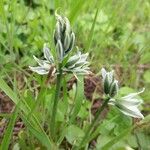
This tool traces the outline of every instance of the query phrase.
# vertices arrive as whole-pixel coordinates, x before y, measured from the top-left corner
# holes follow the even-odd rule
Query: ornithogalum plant
[[[84,54],[83,54],[78,50],[76,54],[72,56],[69,55],[70,51],[74,49],[75,41],[75,35],[70,26],[69,20],[65,17],[61,16],[56,13],[55,15],[57,20],[54,35],[54,43],[57,56],[55,59],[54,57],[50,51],[50,49],[44,43],[43,51],[45,60],[41,60],[33,56],[35,60],[39,65],[40,66],[34,67],[29,66],[31,70],[41,75],[47,74],[51,74],[53,76],[57,76],[56,90],[54,100],[53,108],[51,118],[51,134],[55,141],[55,123],[57,111],[58,100],[60,91],[62,76],[62,74],[69,73],[73,73],[76,77],[76,74],[87,74],[90,72],[89,69],[89,63],[87,60],[88,53]]]
[[[69,20],[66,17],[55,14],[56,16],[56,20],[57,20],[55,29],[54,34],[54,43],[55,47],[56,57],[54,57],[52,53],[46,44],[44,44],[43,51],[45,60],[38,59],[36,56],[33,56],[38,65],[37,67],[30,67],[31,70],[41,75],[48,75],[55,76],[56,78],[56,84],[55,95],[53,100],[53,104],[51,117],[50,132],[51,136],[54,141],[56,141],[56,119],[58,103],[59,98],[60,94],[61,83],[62,79],[62,75],[68,74],[71,73],[76,76],[76,75],[80,74],[81,75],[89,74],[90,73],[89,62],[87,61],[88,53],[84,54],[82,54],[77,48],[77,50],[76,54],[72,55],[71,51],[76,48],[75,47],[75,35],[70,26]],[[103,87],[104,95],[104,100],[102,104],[99,108],[90,125],[86,130],[82,140],[80,142],[77,147],[72,147],[75,149],[80,149],[85,146],[85,144],[89,143],[90,136],[93,130],[94,130],[100,115],[105,108],[109,103],[109,105],[113,105],[118,109],[125,115],[137,118],[143,118],[143,116],[138,108],[138,107],[141,103],[143,101],[135,97],[144,91],[144,90],[138,93],[132,93],[126,96],[122,97],[118,97],[119,88],[118,83],[114,76],[114,71],[108,72],[103,68],[101,70]]]

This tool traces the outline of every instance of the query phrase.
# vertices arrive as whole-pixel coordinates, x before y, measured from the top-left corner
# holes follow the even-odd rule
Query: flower
[[[130,116],[136,118],[144,118],[144,116],[143,116],[138,108],[138,107],[142,102],[142,100],[135,97],[138,95],[142,93],[142,91],[143,93],[145,89],[143,89],[143,90],[137,93],[131,93],[128,95],[123,97],[118,100],[114,99],[110,99],[109,104],[114,105],[124,114],[128,116]]]
[[[68,53],[70,51],[73,49],[75,41],[75,35],[72,31],[71,29],[69,20],[65,17],[61,16],[56,13],[55,14],[57,21],[54,34],[54,41],[56,48],[58,60],[61,62]]]
[[[54,60],[53,56],[50,51],[48,47],[47,47],[45,43],[43,49],[44,54],[44,58],[47,60],[41,60],[34,56],[33,56],[35,60],[39,65],[40,66],[34,67],[29,66],[29,67],[32,71],[37,73],[41,75],[48,74],[50,70],[53,66],[54,64]],[[53,76],[56,72],[56,69],[54,67],[52,74]]]
[[[66,64],[65,65],[62,65],[63,74],[64,73],[68,72],[66,73],[82,74],[86,74],[90,73],[89,69],[91,69],[87,66],[89,66],[89,62],[87,61],[88,53],[84,54],[80,54],[82,53],[79,51],[74,55],[70,57],[63,60],[62,64]],[[57,66],[54,63],[54,58],[50,51],[50,49],[44,43],[43,53],[44,51],[44,58],[47,60],[41,60],[34,56],[33,56],[36,61],[39,65],[40,66],[34,67],[29,66],[29,67],[32,71],[37,73],[41,75],[48,74],[51,69],[53,69],[52,73],[52,77],[53,76],[58,73],[58,71],[55,66]],[[66,63],[65,62],[66,60]]]
[[[87,61],[88,53],[84,54],[81,54],[81,53],[79,50],[76,55],[75,53],[75,55],[70,57],[65,65],[63,69],[64,71],[69,73],[70,72],[77,74],[86,74],[90,73],[89,69],[88,65],[89,67],[89,62]]]
[[[114,79],[114,73],[113,75],[114,71],[108,72],[103,68],[101,70],[102,76],[103,86],[104,92],[107,96],[108,93],[110,97],[114,97],[118,92],[118,81]]]

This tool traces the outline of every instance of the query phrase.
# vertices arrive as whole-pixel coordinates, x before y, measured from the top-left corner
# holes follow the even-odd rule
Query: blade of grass
[[[1,144],[1,149],[6,150],[9,148],[9,145],[11,141],[11,137],[13,133],[13,129],[17,118],[19,108],[18,110],[18,106],[17,105],[11,117],[10,121],[6,130],[4,133],[4,137]]]
[[[5,11],[4,6],[4,1],[2,0],[0,2],[0,14],[3,14],[1,16],[4,23],[6,27],[7,33],[7,37],[9,45],[9,49],[10,55],[12,56],[12,60],[14,58],[13,47],[12,43],[12,39],[11,36],[12,38],[11,32],[9,27],[8,22]]]
[[[94,30],[97,18],[98,14],[98,10],[100,9],[97,9],[95,14],[94,18],[90,31],[86,45],[86,48],[84,48],[88,51],[91,45],[92,40],[93,38]]]
[[[81,10],[85,4],[91,3],[90,2],[90,0],[86,0],[86,3],[85,0],[77,0],[76,3],[76,5],[73,5],[73,6],[69,15],[69,19],[71,24],[74,23],[74,22],[78,16],[81,12]]]

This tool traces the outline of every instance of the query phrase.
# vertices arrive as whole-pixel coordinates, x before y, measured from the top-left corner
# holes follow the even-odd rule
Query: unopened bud
[[[112,98],[113,97],[118,93],[118,81],[116,80],[111,84],[109,94]]]
[[[65,49],[65,54],[66,54],[73,49],[75,42],[75,36],[73,32],[72,31],[70,39],[70,43],[68,44],[70,44],[68,49],[66,51]]]
[[[75,36],[71,29],[69,20],[65,17],[63,17],[59,15],[57,13],[55,14],[56,16],[57,21],[55,30],[54,35],[54,42],[56,47],[58,44],[58,40],[60,40],[63,50],[63,57],[70,51],[72,50],[75,42],[74,43],[75,39]]]
[[[105,94],[109,94],[110,88],[109,78],[108,74],[107,74],[104,80],[104,92]]]
[[[58,40],[56,47],[57,54],[59,61],[62,61],[63,59],[63,48],[60,40]]]
[[[67,50],[69,49],[70,43],[70,37],[68,33],[67,32],[65,37],[64,44],[64,49]]]

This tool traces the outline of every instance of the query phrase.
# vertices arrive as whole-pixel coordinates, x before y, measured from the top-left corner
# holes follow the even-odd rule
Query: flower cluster
[[[54,41],[56,48],[58,60],[61,62],[68,53],[70,51],[73,49],[75,41],[75,34],[72,32],[69,21],[66,17],[61,16],[56,13],[55,15],[57,20],[56,26],[54,34]]]
[[[104,93],[110,97],[109,104],[112,105],[116,106],[122,113],[128,116],[134,117],[137,118],[144,118],[144,116],[143,116],[138,108],[138,107],[142,102],[142,100],[135,97],[138,95],[142,93],[143,91],[144,93],[144,89],[141,91],[137,93],[130,93],[129,95],[119,98],[112,98],[117,95],[119,89],[118,86],[118,82],[114,77],[113,71],[109,72],[107,72],[103,67],[101,70],[102,74],[103,82]]]
[[[54,34],[54,38],[55,48],[57,53],[57,57],[55,60],[54,58],[48,47],[44,44],[43,52],[44,54],[44,58],[47,60],[41,60],[33,56],[35,60],[39,65],[40,66],[34,67],[29,66],[29,67],[32,71],[37,73],[41,75],[48,74],[52,67],[53,69],[52,73],[53,77],[56,73],[60,73],[59,72],[57,69],[58,67],[55,62],[57,62],[61,63],[61,68],[63,72],[63,73],[68,72],[68,73],[81,74],[87,74],[90,72],[89,69],[89,62],[87,61],[88,53],[84,54],[80,54],[82,53],[79,51],[75,55],[71,56],[66,55],[73,49],[75,41],[75,36],[72,30],[71,29],[69,21],[66,17],[61,16],[57,14],[56,13],[56,17],[57,21],[55,30]]]

